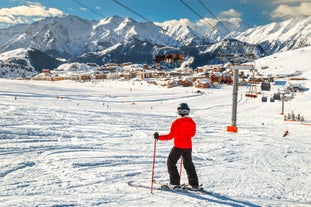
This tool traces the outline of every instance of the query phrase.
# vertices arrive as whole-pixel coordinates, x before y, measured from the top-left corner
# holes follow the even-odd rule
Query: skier
[[[159,140],[169,140],[174,139],[174,146],[171,150],[169,155],[167,159],[167,166],[170,179],[170,188],[180,188],[180,176],[176,165],[178,161],[182,156],[183,160],[183,164],[187,174],[189,185],[191,185],[193,189],[199,189],[199,184],[197,175],[195,167],[192,160],[192,138],[196,133],[196,124],[190,116],[189,118],[190,109],[187,103],[182,103],[177,107],[177,112],[180,117],[179,117],[172,123],[171,128],[169,134],[163,135],[159,135],[157,131],[154,134],[154,139]]]

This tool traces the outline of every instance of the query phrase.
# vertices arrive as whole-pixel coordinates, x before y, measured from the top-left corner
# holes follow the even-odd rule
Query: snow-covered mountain
[[[90,21],[82,19],[78,17],[74,16],[68,16],[64,17],[50,17],[33,23],[29,25],[19,25],[15,26],[5,29],[0,30],[0,51],[3,52],[20,48],[34,48],[41,51],[56,57],[60,57],[69,58],[78,55],[82,54],[85,50],[85,43],[89,36],[89,33],[92,29],[92,25]]]
[[[299,48],[306,46],[311,45],[311,16],[306,17],[299,17],[293,18],[283,22],[277,23],[273,23],[263,26],[248,29],[244,32],[236,34],[236,38],[242,41],[247,42],[253,44],[257,44],[261,45],[268,54],[272,54],[276,52],[282,51],[286,51]]]
[[[170,46],[178,48],[178,50],[186,55],[194,57],[193,67],[221,61],[228,61],[218,57],[238,53],[243,55],[251,53],[258,58],[264,55],[269,55],[279,51],[284,51],[309,45],[311,44],[310,36],[311,34],[311,17],[306,17],[296,18],[280,23],[274,23],[264,26],[252,28],[244,31],[248,27],[243,23],[230,24],[230,22],[223,22],[230,31],[233,27],[237,30],[227,35],[222,25],[216,23],[214,27],[200,26],[197,24],[192,24],[188,21],[168,21],[163,23],[137,22],[130,18],[124,18],[116,16],[96,21],[92,21],[69,15],[61,17],[50,17],[33,23],[29,25],[18,25],[8,28],[0,30],[0,53],[6,52],[22,48],[31,48],[42,53],[43,56],[48,56],[56,61],[48,67],[43,63],[40,57],[29,60],[36,69],[40,70],[47,67],[51,69],[61,63],[56,59],[60,59],[70,62],[93,62],[101,65],[108,62],[115,62],[120,63],[125,62],[144,63],[151,64],[154,56],[158,49],[164,46]]]
[[[25,49],[21,48],[19,49],[11,50],[7,52],[0,53],[0,78],[29,78],[35,76],[42,71],[37,68],[54,68],[60,65],[62,62],[38,50],[29,48]]]

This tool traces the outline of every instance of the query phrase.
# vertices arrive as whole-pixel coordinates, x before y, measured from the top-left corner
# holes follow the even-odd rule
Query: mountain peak
[[[167,46],[182,48],[183,52],[187,55],[195,57],[194,66],[220,61],[215,58],[220,51],[221,40],[230,32],[230,38],[238,39],[241,47],[235,50],[255,52],[251,48],[256,48],[263,54],[271,54],[279,51],[283,51],[302,47],[311,44],[311,17],[298,17],[282,22],[246,29],[250,26],[239,21],[231,22],[222,21],[221,23],[210,20],[211,26],[203,22],[192,23],[188,19],[172,20],[161,23],[143,22],[137,22],[131,18],[126,18],[115,16],[98,20],[88,20],[72,15],[57,17],[50,17],[33,23],[29,25],[18,25],[4,30],[0,30],[0,52],[4,52],[20,48],[33,48],[55,58],[64,58],[68,61],[90,62],[94,62],[98,64],[104,64],[108,62],[128,62],[147,63],[151,65],[156,48]],[[223,51],[227,51],[228,49],[222,47]],[[229,48],[231,52],[233,48]]]
[[[282,22],[276,23],[271,23],[267,25],[248,29],[247,31],[237,34],[236,38],[242,41],[254,44],[258,44],[263,46],[265,50],[268,50],[270,54],[280,51],[285,51],[302,47],[307,46],[311,44],[311,39],[309,38],[311,35],[311,16],[306,17],[302,16],[300,17],[295,17]]]

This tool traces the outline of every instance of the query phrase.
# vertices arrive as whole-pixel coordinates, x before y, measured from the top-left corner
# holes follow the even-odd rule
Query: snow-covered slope
[[[170,89],[135,81],[104,81],[80,83],[71,81],[51,82],[0,79],[0,200],[1,206],[161,206],[169,207],[184,206],[300,206],[311,206],[311,167],[311,145],[310,134],[311,112],[309,108],[311,101],[311,90],[296,94],[293,99],[285,103],[285,113],[299,113],[305,117],[305,123],[284,121],[281,111],[281,101],[262,102],[260,97],[256,99],[244,97],[249,87],[239,87],[239,94],[237,124],[239,133],[226,133],[226,126],[231,125],[232,86],[225,85],[219,89],[202,89],[202,93],[196,93],[197,89],[178,87]],[[200,182],[206,190],[218,194],[185,193],[157,191],[150,192],[151,174],[154,144],[153,133],[157,130],[160,134],[169,132],[171,122],[176,118],[176,106],[182,102],[187,102],[191,108],[191,115],[197,124],[197,133],[193,140],[193,156]],[[300,64],[300,56],[310,56],[310,47],[295,51],[291,54],[283,53],[263,60],[267,73],[287,73],[292,71],[294,62],[300,69],[303,77],[310,77],[311,65],[307,58]],[[162,183],[168,182],[166,159],[173,143],[158,141],[156,145],[155,180]],[[147,189],[131,187],[127,184],[132,181],[145,185]],[[271,91],[265,94],[274,93],[282,86],[272,85]],[[187,183],[187,176],[183,169],[181,183]],[[310,79],[301,81],[307,88],[311,87]],[[290,131],[287,136],[283,137],[284,130]]]
[[[29,60],[28,51],[27,49],[18,49],[14,50],[3,53],[0,54],[0,78],[28,78],[32,77],[38,73],[31,64]]]
[[[303,48],[302,48],[290,51],[276,53],[270,56],[265,57],[260,59],[255,62],[255,66],[259,71],[261,73],[264,75],[270,75],[274,76],[278,74],[293,74],[297,71],[301,73],[301,76],[307,79],[311,79],[311,67],[309,61],[308,61],[311,57],[311,46]],[[266,69],[261,69],[261,68],[265,68]]]
[[[13,50],[6,52],[0,54],[0,60],[5,61],[3,60],[7,60],[12,57],[19,58],[24,58],[27,63],[27,66],[31,67],[31,66],[27,60],[28,59],[26,59],[28,55],[27,52],[28,52],[27,49],[15,49],[17,50]]]
[[[7,78],[30,78],[39,73],[45,68],[55,68],[59,66],[62,62],[38,50],[31,48],[27,48],[25,49],[19,49],[11,50],[7,52],[0,53],[0,72],[1,70],[0,77],[2,78],[6,77]]]

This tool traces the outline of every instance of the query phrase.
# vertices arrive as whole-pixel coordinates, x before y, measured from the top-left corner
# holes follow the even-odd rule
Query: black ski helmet
[[[179,105],[177,109],[177,112],[178,114],[183,116],[184,115],[189,115],[190,111],[190,109],[187,103],[183,103],[179,104]]]

